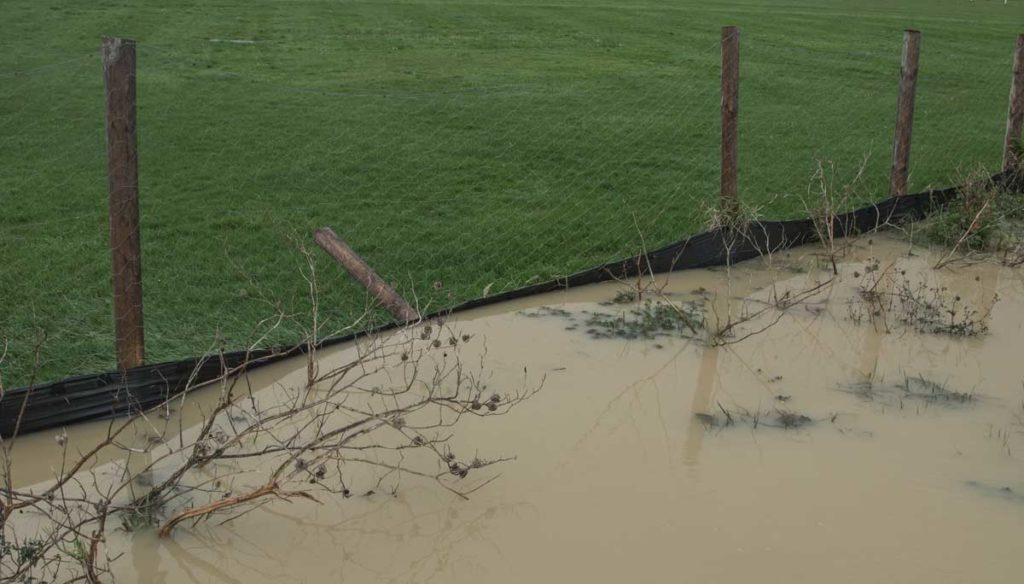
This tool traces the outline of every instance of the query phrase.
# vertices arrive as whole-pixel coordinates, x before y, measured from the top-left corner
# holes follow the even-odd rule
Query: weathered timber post
[[[369,291],[372,296],[376,299],[398,320],[405,323],[417,321],[421,318],[416,310],[382,279],[375,272],[356,252],[336,235],[330,228],[324,227],[315,232],[314,239],[318,245],[339,262],[346,271]]]
[[[890,196],[906,195],[908,191],[909,165],[912,139],[912,133],[921,38],[921,32],[913,30],[906,30],[904,36],[904,40],[901,64],[901,73],[890,182]]]
[[[144,360],[144,338],[141,269],[141,248],[139,218],[138,159],[136,129],[136,53],[134,40],[105,37],[102,42],[102,55],[105,89],[110,237],[112,256],[112,277],[117,361],[120,368],[125,369],[141,365]]]
[[[1020,168],[1021,160],[1020,143],[1024,126],[1024,34],[1020,34],[1017,38],[1014,56],[1013,73],[1008,112],[1007,126],[1004,146],[1003,171]]]
[[[720,191],[720,211],[728,224],[735,219],[739,212],[738,189],[738,124],[739,102],[739,49],[740,31],[736,26],[722,27],[721,36],[722,53],[721,58],[721,168]]]

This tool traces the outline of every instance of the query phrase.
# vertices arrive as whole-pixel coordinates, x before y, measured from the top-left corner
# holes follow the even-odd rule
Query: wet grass
[[[695,0],[610,3],[584,0],[557,3],[256,1],[197,5],[183,0],[75,3],[64,0],[8,0],[0,22],[0,335],[10,342],[3,373],[8,388],[30,378],[38,330],[45,334],[38,367],[42,381],[114,366],[105,184],[102,90],[97,49],[101,35],[130,36],[139,40],[140,175],[147,356],[154,363],[219,348],[239,349],[261,334],[256,324],[280,310],[290,315],[310,313],[297,246],[316,228],[329,224],[403,292],[435,307],[567,273],[665,243],[702,228],[717,191],[719,27],[734,23],[744,28],[741,197],[768,218],[796,216],[816,159],[831,159],[852,173],[870,155],[863,203],[884,196],[902,29],[919,27],[925,35],[914,149],[913,188],[946,184],[960,163],[998,163],[1013,39],[1024,11],[1022,2],[816,0]],[[317,255],[317,269],[327,282],[320,298],[321,316],[340,328],[363,311],[365,298],[338,268]],[[295,343],[304,333],[303,323],[285,321],[263,344]]]

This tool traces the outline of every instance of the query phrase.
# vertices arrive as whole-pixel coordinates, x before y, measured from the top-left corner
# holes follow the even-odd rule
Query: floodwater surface
[[[318,493],[319,501],[270,501],[221,525],[221,518],[179,527],[168,540],[147,531],[108,534],[114,573],[123,582],[437,582],[441,583],[620,582],[897,582],[904,583],[1021,582],[1024,570],[1024,271],[986,262],[931,268],[942,256],[885,235],[858,240],[839,258],[838,275],[812,246],[731,267],[678,273],[648,281],[601,284],[459,314],[446,325],[471,338],[465,359],[483,363],[488,385],[499,393],[540,386],[540,390],[503,415],[463,418],[451,431],[450,449],[462,456],[515,457],[485,470],[491,480],[464,500],[429,479],[399,472],[347,496]],[[59,449],[49,435],[25,437],[16,450],[21,482],[51,477]],[[302,385],[308,364],[301,359],[260,369],[249,376],[257,395]],[[321,369],[353,358],[354,346],[320,353]],[[105,425],[69,428],[69,442],[84,444]]]

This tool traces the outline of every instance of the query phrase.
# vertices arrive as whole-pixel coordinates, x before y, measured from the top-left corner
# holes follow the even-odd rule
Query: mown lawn
[[[263,320],[281,309],[291,316],[263,342],[290,343],[302,336],[309,303],[301,247],[312,247],[311,230],[329,224],[403,291],[434,307],[562,274],[677,239],[703,228],[717,191],[719,28],[728,23],[742,25],[741,188],[743,201],[768,218],[799,215],[817,160],[835,161],[841,184],[865,166],[853,203],[885,196],[902,29],[915,26],[924,33],[912,181],[914,189],[953,182],[960,173],[999,164],[1014,36],[1024,28],[1024,2],[929,0],[697,0],[518,2],[181,1],[95,2],[4,0],[0,7],[0,334],[9,344],[2,379],[8,388],[28,382],[39,343],[39,380],[113,367],[101,73],[97,50],[101,35],[129,36],[139,41],[139,106],[146,335],[150,362],[190,356],[220,346],[237,349],[256,338]],[[362,313],[366,299],[327,259],[315,251],[322,315],[334,331]]]

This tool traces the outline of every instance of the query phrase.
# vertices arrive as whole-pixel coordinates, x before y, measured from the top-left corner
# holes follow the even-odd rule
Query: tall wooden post
[[[721,76],[721,177],[720,184],[721,210],[726,219],[735,219],[739,209],[738,194],[738,124],[739,102],[739,51],[740,31],[736,26],[722,27],[721,37],[722,49]]]
[[[144,343],[139,216],[138,162],[136,128],[136,53],[134,41],[120,38],[103,38],[102,53],[105,86],[109,208],[116,347],[118,366],[123,369],[140,366],[144,359]]]
[[[1004,147],[1003,171],[1019,168],[1021,161],[1020,142],[1024,125],[1024,33],[1017,37],[1013,69],[1013,77],[1011,89],[1006,133]]]
[[[921,32],[913,30],[905,31],[901,65],[901,75],[890,181],[890,195],[895,196],[907,194],[912,133],[921,38]]]

